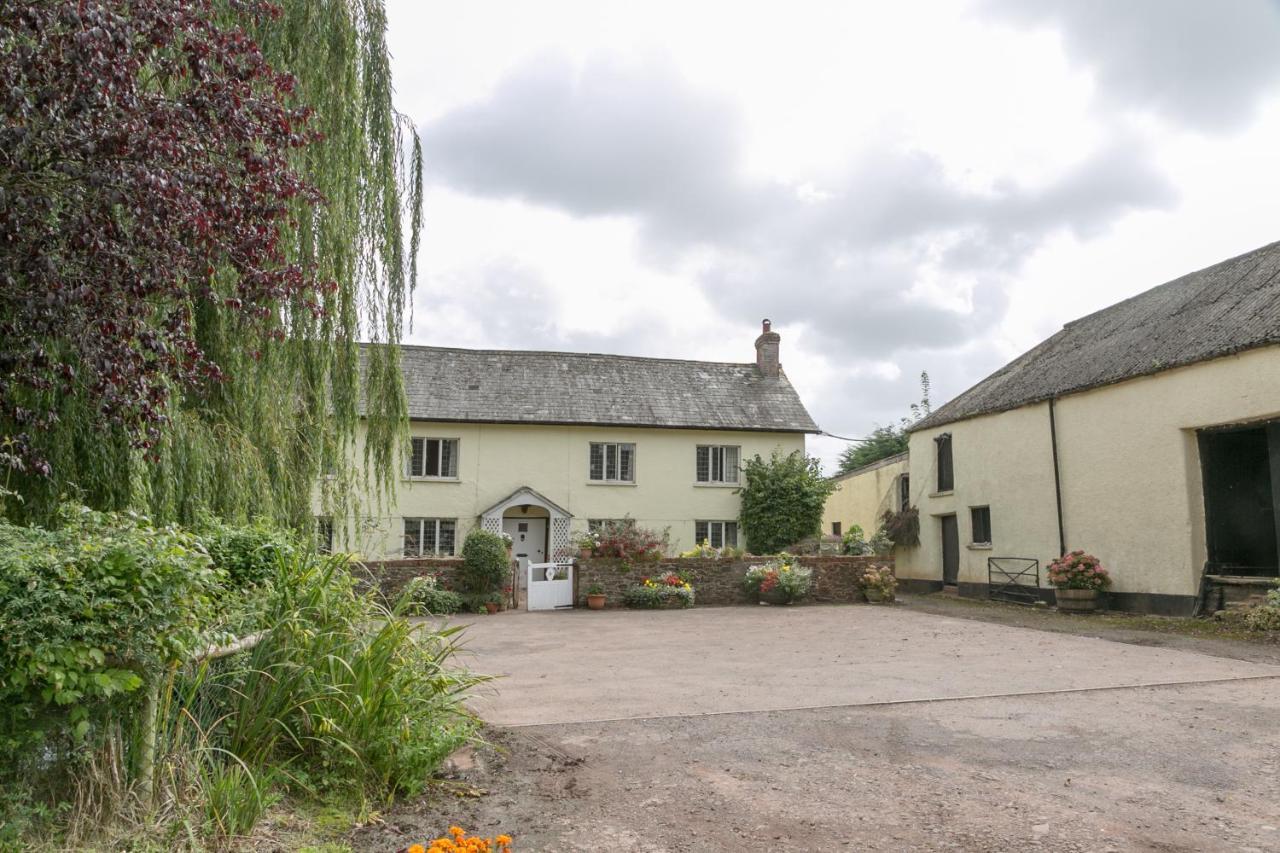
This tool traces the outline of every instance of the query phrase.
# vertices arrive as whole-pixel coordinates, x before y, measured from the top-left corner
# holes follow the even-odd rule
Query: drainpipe
[[[1048,402],[1054,477],[1058,529],[1060,549],[1060,557],[1066,554],[1065,532],[1063,515],[1061,481],[1056,426],[1055,406],[1056,398],[1050,398]]]

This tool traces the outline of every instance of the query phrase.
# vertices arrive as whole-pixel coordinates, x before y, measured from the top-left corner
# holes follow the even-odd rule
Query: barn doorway
[[[1280,576],[1280,420],[1268,424],[1200,431],[1198,435],[1205,503],[1205,533],[1208,556],[1208,574],[1263,577]]]

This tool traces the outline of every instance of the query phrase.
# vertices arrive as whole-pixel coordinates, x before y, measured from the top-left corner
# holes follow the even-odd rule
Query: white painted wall
[[[1067,549],[1081,548],[1098,556],[1113,574],[1115,591],[1195,595],[1205,559],[1204,514],[1196,429],[1280,417],[1280,347],[1272,346],[1063,397],[1056,406]],[[1038,557],[1043,565],[1058,554],[1058,540],[1047,402],[912,433],[910,444],[910,466],[913,500],[921,510],[921,547],[896,551],[898,572],[901,577],[941,580],[941,514],[957,513],[961,535],[960,582],[987,582],[987,555]],[[933,438],[944,431],[952,433],[955,487],[952,494],[936,495],[936,456]],[[990,505],[993,543],[991,551],[971,549],[969,506]]]

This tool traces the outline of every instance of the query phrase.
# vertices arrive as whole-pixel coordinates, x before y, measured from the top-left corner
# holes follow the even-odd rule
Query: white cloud
[[[1280,195],[1274,4],[1143,0],[1129,4],[976,1],[926,5],[559,2],[443,5],[391,0],[390,20],[399,106],[423,124],[430,180],[414,341],[458,345],[586,349],[693,358],[748,360],[760,316],[771,316],[783,334],[783,362],[820,424],[834,433],[859,434],[900,417],[917,397],[917,374],[929,369],[939,404],[1072,318],[1274,238]],[[819,439],[810,448],[830,459],[841,445]]]

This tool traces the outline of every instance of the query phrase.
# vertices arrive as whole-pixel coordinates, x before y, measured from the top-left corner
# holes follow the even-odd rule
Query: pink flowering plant
[[[1108,570],[1103,567],[1099,559],[1080,550],[1076,550],[1052,561],[1047,568],[1049,582],[1055,587],[1063,589],[1082,589],[1105,590],[1112,584]]]

